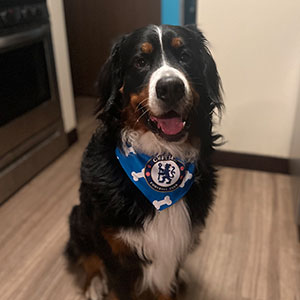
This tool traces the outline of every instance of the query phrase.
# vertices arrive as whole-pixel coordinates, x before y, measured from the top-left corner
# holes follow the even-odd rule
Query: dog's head
[[[158,139],[170,142],[185,142],[197,135],[200,139],[211,138],[212,114],[215,108],[222,109],[222,102],[220,94],[220,82],[215,63],[208,49],[203,34],[194,26],[187,26],[181,27],[164,25],[159,27],[154,25],[149,25],[123,37],[114,45],[110,56],[101,71],[99,81],[99,96],[98,115],[104,122],[117,121],[121,127],[144,132],[151,131]]]

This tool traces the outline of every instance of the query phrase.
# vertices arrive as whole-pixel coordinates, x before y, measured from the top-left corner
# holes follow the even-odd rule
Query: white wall
[[[50,16],[53,43],[56,68],[61,104],[62,115],[64,123],[65,132],[69,132],[76,127],[76,118],[74,104],[74,99],[71,76],[70,69],[69,56],[66,32],[64,10],[63,4],[63,0],[47,0],[48,8]]]
[[[300,1],[296,0],[281,1],[277,0],[198,0],[197,17],[197,23],[208,39],[222,79],[225,92],[225,101],[226,109],[220,129],[228,143],[222,148],[225,150],[289,158],[296,106],[297,97],[300,81]]]

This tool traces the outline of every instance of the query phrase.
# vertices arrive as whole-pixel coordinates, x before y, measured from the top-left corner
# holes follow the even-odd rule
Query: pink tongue
[[[162,118],[152,117],[151,119],[156,121],[157,123],[157,127],[161,129],[165,134],[170,135],[175,135],[179,133],[183,128],[183,123],[181,118],[180,117],[166,118]]]

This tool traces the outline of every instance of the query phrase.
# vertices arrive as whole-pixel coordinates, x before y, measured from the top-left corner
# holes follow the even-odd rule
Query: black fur
[[[124,261],[114,256],[108,244],[99,232],[104,228],[112,228],[116,230],[127,228],[141,229],[146,218],[155,216],[155,209],[125,174],[114,154],[115,147],[120,144],[120,132],[123,127],[121,119],[121,112],[128,105],[130,93],[138,91],[148,83],[151,73],[156,67],[151,64],[151,69],[135,71],[133,67],[139,43],[150,40],[154,44],[158,42],[152,35],[154,30],[152,24],[123,37],[115,44],[109,58],[103,67],[99,79],[99,101],[97,109],[97,116],[100,123],[98,128],[92,137],[83,156],[81,171],[80,204],[74,207],[70,216],[70,238],[66,250],[66,254],[70,261],[75,263],[81,256],[96,253],[105,263],[110,283],[116,291],[120,299],[131,299],[128,295],[133,283],[141,274],[141,264],[151,262],[137,258],[134,253]],[[176,53],[172,53],[167,49],[166,55],[174,65],[184,72],[199,96],[198,106],[194,108],[195,112],[192,125],[200,138],[201,142],[200,156],[196,166],[196,177],[194,183],[186,196],[186,200],[193,226],[203,225],[213,202],[213,194],[216,184],[216,175],[211,163],[211,156],[215,143],[219,136],[212,133],[212,113],[215,108],[221,110],[223,106],[220,94],[220,81],[215,64],[207,47],[205,38],[202,33],[192,26],[181,27],[163,26],[164,37],[181,36],[187,44],[185,62],[180,63]],[[121,289],[117,284],[118,280],[124,283]],[[124,85],[124,92],[119,91]],[[139,260],[139,264],[131,263]]]

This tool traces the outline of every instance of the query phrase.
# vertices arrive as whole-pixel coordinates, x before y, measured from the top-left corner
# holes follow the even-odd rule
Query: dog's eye
[[[136,57],[134,64],[137,69],[141,69],[146,67],[147,65],[147,63],[144,58],[138,57],[137,59]]]

